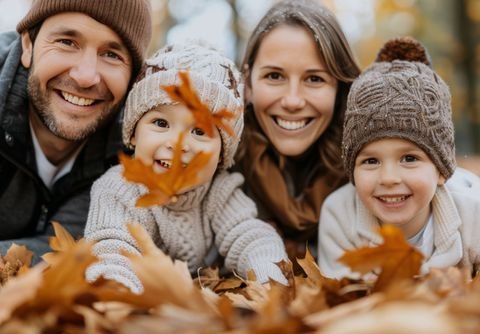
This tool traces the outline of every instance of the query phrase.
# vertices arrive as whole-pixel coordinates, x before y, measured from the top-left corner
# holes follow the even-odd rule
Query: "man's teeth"
[[[400,196],[396,197],[380,197],[381,200],[386,202],[389,203],[397,203],[406,200],[408,196]]]
[[[62,92],[62,95],[65,100],[73,104],[81,106],[87,106],[92,105],[95,101],[96,100],[85,98],[80,97],[64,92]]]
[[[276,119],[276,123],[282,128],[288,130],[295,130],[300,129],[306,126],[307,122],[307,120],[306,119],[298,121],[288,121],[277,117]]]

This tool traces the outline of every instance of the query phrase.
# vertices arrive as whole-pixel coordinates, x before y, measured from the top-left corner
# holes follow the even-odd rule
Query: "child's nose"
[[[383,185],[389,186],[397,184],[401,182],[401,178],[400,171],[394,166],[393,166],[386,164],[381,167],[380,172],[380,183]]]

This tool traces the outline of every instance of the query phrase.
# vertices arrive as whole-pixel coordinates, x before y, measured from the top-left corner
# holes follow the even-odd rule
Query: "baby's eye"
[[[413,155],[406,155],[402,157],[402,162],[407,162],[407,163],[411,162],[415,162],[418,161],[417,157]]]
[[[199,136],[204,136],[205,134],[205,133],[202,129],[197,127],[197,128],[192,129],[192,134]]]
[[[170,126],[169,125],[168,122],[164,119],[155,119],[152,123],[158,127],[162,128],[166,128]]]
[[[282,79],[282,77],[280,73],[276,72],[270,72],[272,73],[268,73],[266,76],[267,79],[274,80],[274,81]]]

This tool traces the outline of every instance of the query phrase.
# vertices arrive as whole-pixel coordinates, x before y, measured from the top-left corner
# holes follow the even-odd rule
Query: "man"
[[[117,161],[117,153],[122,148],[120,139],[119,114],[129,87],[140,70],[151,35],[150,5],[148,0],[36,0],[27,14],[17,26],[18,34],[14,32],[0,34],[0,254],[4,254],[13,242],[25,245],[35,253],[34,261],[48,250],[48,237],[52,232],[51,221],[58,221],[75,236],[82,236],[88,210],[91,183]]]

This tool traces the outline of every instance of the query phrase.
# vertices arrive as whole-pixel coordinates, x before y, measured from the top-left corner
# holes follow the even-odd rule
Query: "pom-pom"
[[[391,62],[394,60],[399,60],[416,62],[420,62],[425,64],[430,67],[432,66],[431,61],[430,55],[426,49],[420,42],[415,39],[411,37],[401,37],[392,39],[386,42],[382,48],[378,53],[375,62]]]

